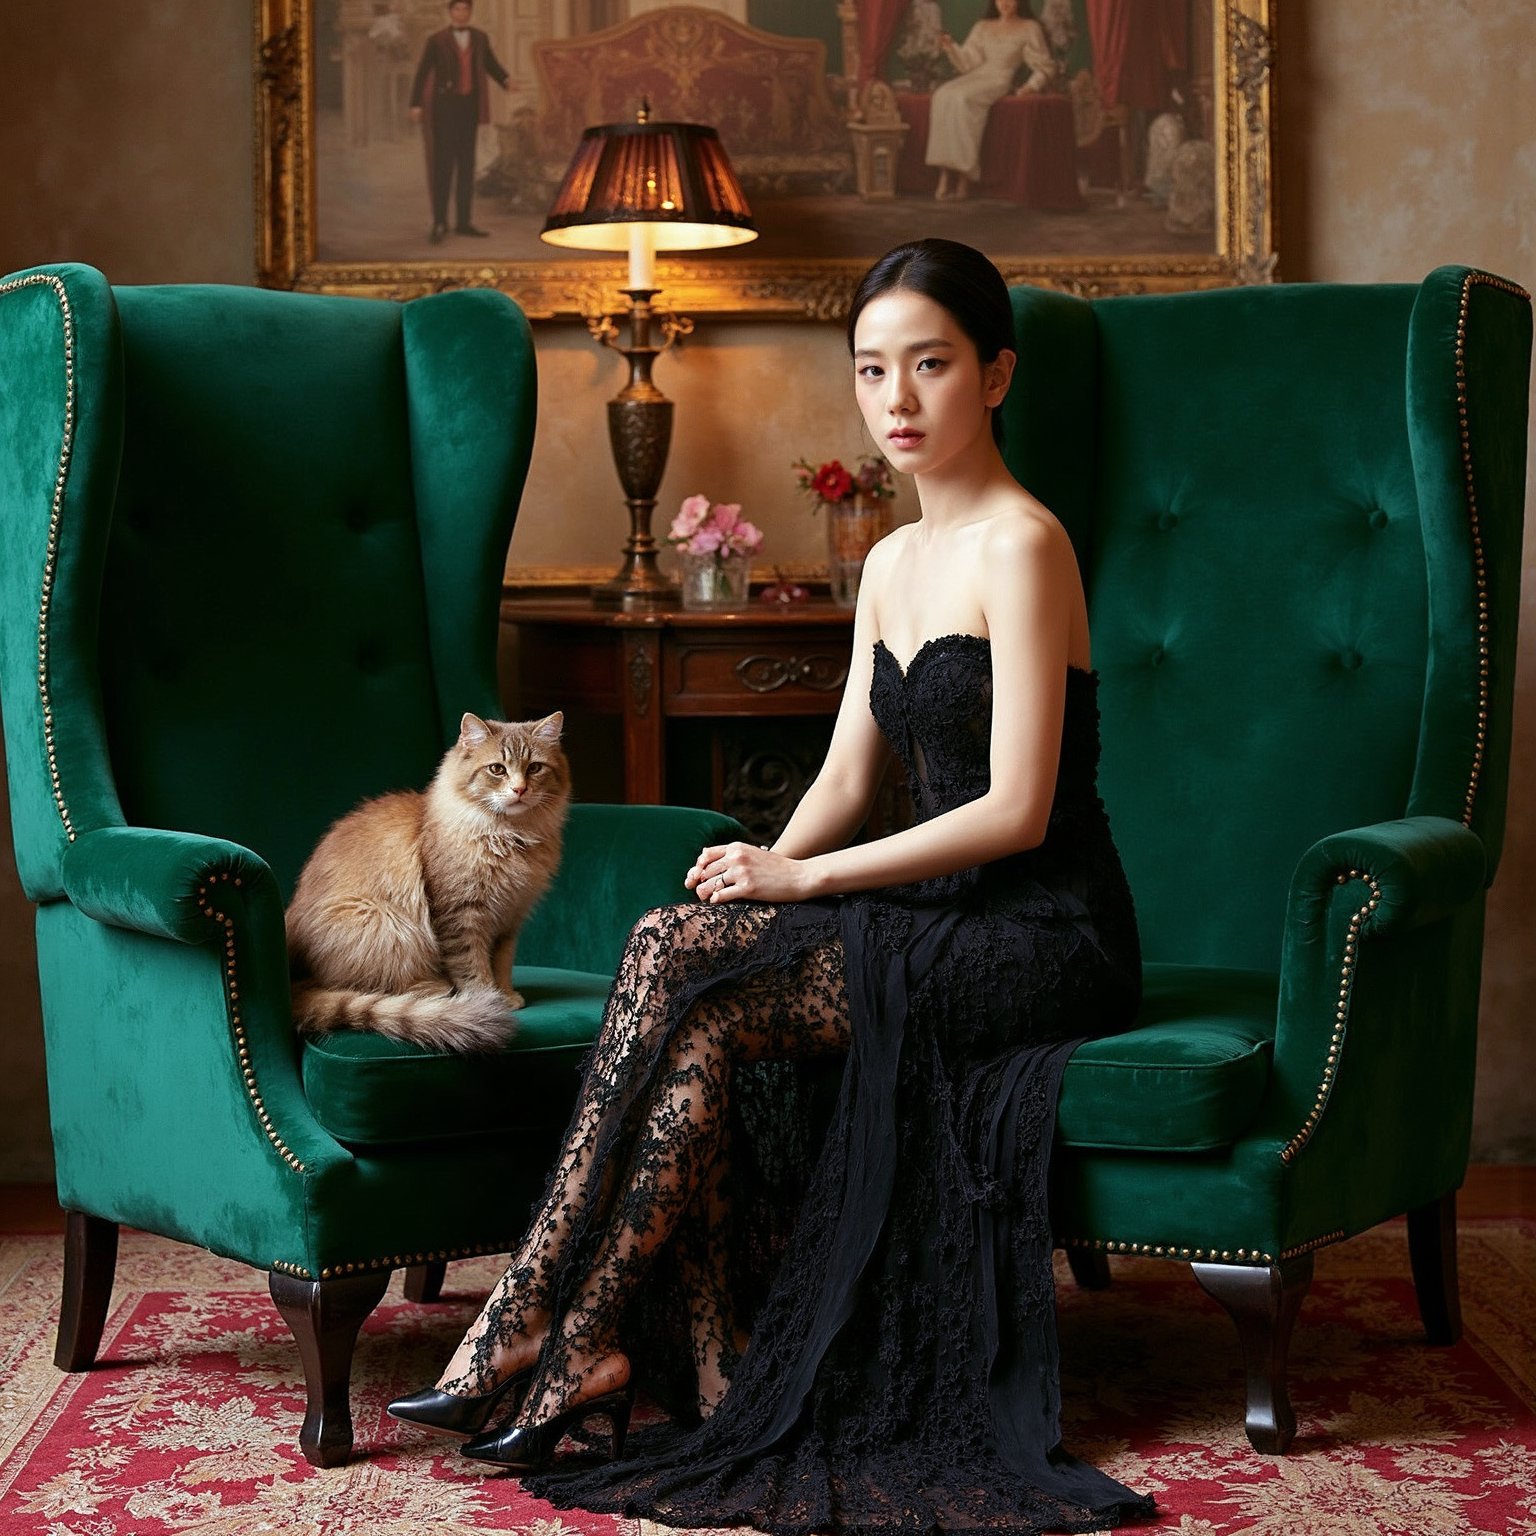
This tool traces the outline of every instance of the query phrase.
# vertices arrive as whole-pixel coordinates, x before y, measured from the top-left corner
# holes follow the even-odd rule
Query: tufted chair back
[[[12,398],[37,412],[37,432],[57,437],[66,384],[76,395],[54,550],[24,550],[12,576],[29,590],[7,592],[8,663],[34,671],[39,583],[48,589],[49,699],[56,729],[71,739],[56,756],[74,829],[116,822],[220,835],[255,850],[270,864],[285,898],[322,829],[363,795],[423,785],[466,709],[495,710],[496,591],[530,449],[534,403],[532,346],[522,314],[498,293],[464,291],[401,304],[206,286],[111,288],[91,268],[49,268],[9,296],[11,355],[21,370],[34,332],[38,377]],[[17,805],[18,859],[33,899],[51,895],[61,818],[52,804]],[[51,378],[61,340],[72,349],[73,378]],[[522,401],[516,430],[507,433],[508,399]]]
[[[1013,291],[1021,368],[1005,417],[1010,467],[1068,523],[1087,581],[1103,714],[1102,788],[1137,901],[1148,960],[1278,970],[1288,888],[1300,855],[1324,834],[1408,815],[1434,814],[1466,822],[1485,841],[1490,879],[1502,831],[1519,557],[1521,473],[1503,417],[1523,399],[1516,360],[1529,313],[1484,274],[1444,267],[1420,286],[1277,287],[1088,302],[1024,287]],[[1474,351],[1483,365],[1469,374],[1462,360]]]

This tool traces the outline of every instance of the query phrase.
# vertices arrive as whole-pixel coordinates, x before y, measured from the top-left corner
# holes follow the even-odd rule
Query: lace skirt
[[[1047,1178],[1060,1074],[1079,1039],[1125,1026],[1136,1010],[1140,957],[1108,943],[1079,898],[1059,899],[1023,885],[1007,891],[881,893],[779,907],[694,905],[652,912],[632,937],[571,1130],[593,1154],[553,1294],[558,1316],[619,1227],[649,1219],[621,1195],[637,1162],[667,1154],[638,1130],[675,1064],[670,1048],[704,1009],[782,1044],[781,1059],[733,1065],[708,1089],[729,1099],[715,1153],[725,1173],[702,1243],[751,1339],[714,1414],[634,1430],[621,1463],[562,1462],[524,1485],[550,1502],[688,1527],[746,1525],[771,1533],[1098,1530],[1153,1513],[1152,1503],[1062,1451]],[[642,1383],[666,1393],[687,1327],[674,1254],[667,1253],[614,1295],[615,1325]],[[793,1041],[833,1010],[845,1019],[847,1054],[830,1062],[797,1062]],[[618,1029],[617,1014],[646,1021],[641,1028]]]

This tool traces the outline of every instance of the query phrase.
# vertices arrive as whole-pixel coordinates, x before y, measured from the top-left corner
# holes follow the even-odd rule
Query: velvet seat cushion
[[[1269,1075],[1277,1006],[1278,979],[1269,972],[1149,963],[1144,970],[1143,1003],[1135,1027],[1123,1033],[1089,1041],[1077,1049],[1066,1068],[1058,1114],[1058,1139],[1067,1146],[1149,1151],[1206,1151],[1230,1145],[1243,1133],[1262,1101]]]
[[[1229,1145],[1242,1133],[1260,1102],[1268,1078],[1278,983],[1269,973],[1151,964],[1137,1028],[1087,1043],[1076,1052],[1066,1071],[1058,1120],[1061,1141],[1070,1146],[1200,1152]],[[578,1068],[600,1024],[611,980],[600,973],[519,965],[516,983],[527,1001],[511,1048],[491,1055],[458,1056],[433,1053],[365,1031],[344,1031],[305,1042],[302,1073],[308,1098],[320,1122],[346,1146],[368,1147],[504,1133],[527,1115],[530,1102],[572,1102]]]
[[[528,1117],[529,1105],[558,1104],[562,1121],[575,1099],[580,1064],[597,1032],[612,978],[599,973],[517,965],[515,976],[526,1003],[514,1042],[505,1052],[457,1056],[432,1052],[366,1031],[342,1031],[305,1041],[302,1067],[305,1090],[316,1117],[340,1143],[358,1148],[499,1134]]]

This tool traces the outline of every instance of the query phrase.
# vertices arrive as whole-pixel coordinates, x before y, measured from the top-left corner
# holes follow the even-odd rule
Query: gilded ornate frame
[[[255,0],[257,280],[266,286],[401,298],[462,286],[496,286],[512,294],[532,318],[557,318],[612,312],[625,271],[619,261],[459,262],[446,260],[372,263],[317,261],[313,0]],[[1275,0],[1215,0],[1215,130],[1217,169],[1215,250],[1209,256],[1075,256],[1044,259],[990,252],[1007,278],[1089,295],[1162,291],[1268,282],[1275,270],[1272,133]],[[669,305],[691,314],[823,319],[842,316],[865,260],[753,260],[711,261],[705,257],[661,262],[659,274]]]

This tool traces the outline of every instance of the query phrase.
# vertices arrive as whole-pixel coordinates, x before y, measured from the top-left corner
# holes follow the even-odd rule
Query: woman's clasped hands
[[[711,904],[744,899],[767,902],[801,900],[812,894],[809,874],[803,861],[772,852],[768,847],[732,842],[724,845],[706,846],[686,874],[684,883],[700,900]]]

